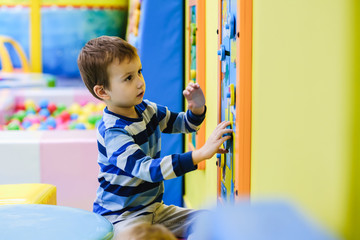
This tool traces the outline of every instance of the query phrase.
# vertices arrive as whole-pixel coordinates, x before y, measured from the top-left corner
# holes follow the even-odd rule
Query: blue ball
[[[57,126],[55,118],[51,117],[50,117],[46,119],[45,123],[48,127],[49,126],[53,128],[56,128],[56,124]]]
[[[39,115],[47,117],[51,116],[50,115],[50,111],[47,109],[42,109],[39,111]]]
[[[77,120],[78,118],[78,114],[73,113],[72,115],[71,113],[70,119],[73,120]]]
[[[40,101],[39,106],[41,109],[44,109],[48,107],[49,103],[49,101],[44,99],[45,100]]]
[[[86,129],[86,126],[82,123],[77,123],[75,127],[75,129],[84,130]]]
[[[24,129],[25,129],[29,128],[32,124],[30,121],[23,121],[22,125]]]

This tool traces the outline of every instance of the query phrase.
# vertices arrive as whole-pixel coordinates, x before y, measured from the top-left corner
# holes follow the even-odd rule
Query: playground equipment
[[[0,61],[2,66],[1,71],[2,72],[12,72],[17,71],[26,72],[30,72],[31,69],[26,56],[21,46],[13,38],[6,36],[1,36],[0,34]],[[13,48],[17,54],[20,60],[21,64],[22,67],[19,69],[15,69],[15,68],[10,57],[10,55],[6,46],[6,44],[10,44]]]
[[[219,48],[218,53],[219,57],[218,82],[219,95],[218,104],[219,122],[224,121],[231,121],[230,127],[233,131],[232,138],[224,143],[224,148],[229,149],[227,154],[217,155],[218,177],[218,198],[220,202],[233,201],[237,198],[250,195],[250,185],[251,119],[251,76],[252,68],[251,64],[252,38],[252,0],[227,0],[225,1],[219,1],[219,23],[218,36]]]
[[[185,41],[187,42],[186,53],[186,77],[187,81],[186,85],[190,81],[199,83],[203,91],[204,95],[206,94],[206,74],[205,70],[206,62],[206,53],[205,30],[205,8],[206,0],[194,0],[192,1],[188,1],[188,18],[186,21],[186,27],[188,31],[187,39]],[[186,140],[186,146],[188,150],[193,151],[194,149],[202,147],[206,140],[205,138],[206,126],[206,120],[204,120],[199,131],[195,133],[189,134]],[[198,169],[204,170],[206,165],[205,160],[198,165]]]

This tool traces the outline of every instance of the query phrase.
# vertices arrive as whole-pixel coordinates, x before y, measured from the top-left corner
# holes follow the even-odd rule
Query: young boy
[[[163,204],[162,199],[164,189],[163,180],[177,177],[196,169],[199,162],[211,158],[216,152],[223,153],[227,151],[218,147],[231,136],[222,136],[233,131],[225,128],[231,123],[225,122],[219,124],[202,148],[190,152],[160,157],[161,144],[160,133],[185,133],[197,131],[205,116],[206,109],[204,96],[199,84],[190,83],[183,93],[188,102],[189,111],[177,113],[171,112],[165,107],[143,99],[145,87],[141,63],[135,48],[123,40],[117,37],[102,36],[91,40],[83,47],[78,58],[78,64],[83,81],[91,93],[97,98],[105,102],[106,106],[97,132],[100,172],[98,178],[100,185],[98,189],[93,211],[106,217],[114,226],[115,234],[136,223],[147,222],[153,224],[162,224],[178,237],[187,237],[197,211]]]

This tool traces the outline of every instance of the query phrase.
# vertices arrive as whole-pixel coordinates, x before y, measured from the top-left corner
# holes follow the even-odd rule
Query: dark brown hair
[[[95,38],[87,42],[85,46],[82,49],[78,57],[77,61],[81,76],[82,80],[93,96],[99,99],[95,94],[93,89],[95,85],[102,85],[105,89],[109,89],[109,79],[107,69],[110,64],[116,59],[118,59],[120,63],[126,59],[130,61],[134,58],[137,54],[136,48],[131,45],[122,39],[118,37],[106,36],[100,36],[102,37]]]

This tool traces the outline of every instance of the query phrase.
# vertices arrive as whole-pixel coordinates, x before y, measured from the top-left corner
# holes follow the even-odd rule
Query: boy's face
[[[121,62],[121,63],[116,59],[109,65],[107,71],[108,71],[110,87],[106,90],[107,94],[110,98],[107,102],[114,110],[117,109],[121,110],[122,109],[132,108],[136,105],[142,102],[145,91],[145,84],[144,79],[142,73],[142,66],[140,60],[138,56],[130,60],[126,59]]]

